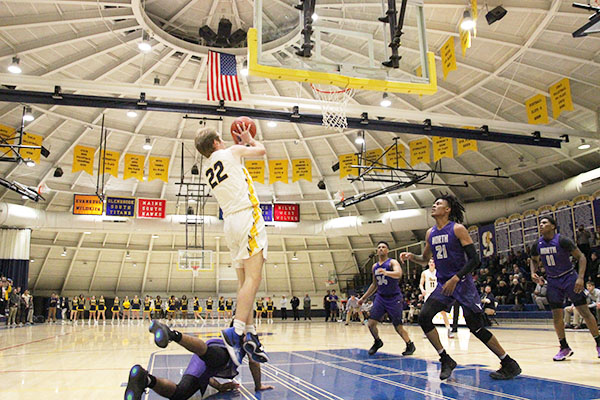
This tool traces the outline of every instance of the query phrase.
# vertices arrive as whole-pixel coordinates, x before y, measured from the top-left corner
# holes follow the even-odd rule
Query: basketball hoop
[[[323,126],[341,132],[348,127],[346,114],[347,106],[350,100],[355,95],[355,90],[352,88],[339,89],[338,87],[331,85],[318,85],[310,83],[310,85],[316,97],[320,102],[323,118]]]
[[[191,268],[193,272],[193,276],[194,278],[198,277],[199,272],[197,271],[199,271],[199,267],[201,266],[197,265],[192,265]]]
[[[335,283],[334,281],[330,280],[326,280],[325,283],[326,287],[329,287],[334,285]]]

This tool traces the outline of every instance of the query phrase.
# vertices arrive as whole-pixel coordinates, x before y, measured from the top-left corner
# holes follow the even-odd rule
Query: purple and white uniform
[[[546,270],[548,283],[547,292],[547,299],[552,309],[562,308],[566,296],[577,306],[586,304],[586,298],[584,293],[575,293],[574,288],[578,275],[573,266],[570,259],[570,253],[577,248],[573,241],[556,233],[553,238],[548,241],[541,237],[538,240],[537,245],[532,246],[532,255],[539,255],[540,259]]]
[[[403,297],[399,285],[399,280],[382,274],[377,270],[382,268],[388,271],[393,271],[391,264],[392,259],[388,259],[381,264],[377,263],[373,266],[372,271],[377,284],[377,289],[372,308],[370,312],[370,319],[381,321],[386,311],[395,326],[402,324]]]
[[[436,266],[437,286],[433,293],[429,296],[428,300],[433,299],[445,305],[448,311],[456,300],[466,312],[468,310],[475,313],[481,313],[482,309],[478,292],[474,283],[472,275],[468,274],[458,282],[452,295],[447,296],[442,293],[442,288],[445,283],[462,269],[467,261],[467,258],[461,243],[454,233],[455,222],[451,221],[439,230],[435,224],[430,233],[428,242],[430,246]]]
[[[238,375],[237,368],[230,358],[228,362],[224,367],[217,369],[212,369],[208,368],[205,362],[197,355],[194,353],[183,375],[192,375],[195,379],[194,393],[198,391],[198,390],[204,395],[209,384],[209,380],[211,377],[215,377],[227,379],[232,379]],[[210,339],[206,341],[207,346],[218,346],[224,348],[226,348],[222,339]]]

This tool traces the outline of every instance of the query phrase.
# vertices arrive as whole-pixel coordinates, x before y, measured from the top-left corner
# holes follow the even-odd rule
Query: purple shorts
[[[481,301],[476,287],[471,276],[467,276],[458,282],[452,295],[447,296],[442,293],[442,287],[445,282],[438,281],[438,284],[436,288],[428,298],[428,300],[433,299],[445,305],[448,312],[455,302],[458,302],[466,312],[468,310],[474,313],[481,313],[482,311]]]
[[[385,313],[387,312],[394,326],[402,324],[403,298],[402,294],[388,297],[381,296],[377,294],[375,297],[370,313],[370,319],[381,321]]]
[[[547,299],[552,309],[563,308],[566,296],[576,306],[587,304],[586,297],[583,292],[579,293],[574,293],[574,288],[578,275],[574,270],[568,274],[557,278],[548,277],[547,295]]]

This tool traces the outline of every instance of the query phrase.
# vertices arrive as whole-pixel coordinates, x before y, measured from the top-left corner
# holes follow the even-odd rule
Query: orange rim
[[[316,87],[311,83],[310,84],[311,88],[316,91],[320,93],[329,94],[335,94],[347,92],[352,89],[350,88],[343,89],[336,91],[327,91],[319,89]]]

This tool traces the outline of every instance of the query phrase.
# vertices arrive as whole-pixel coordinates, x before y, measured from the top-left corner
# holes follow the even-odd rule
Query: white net
[[[347,106],[350,100],[354,96],[355,90],[351,88],[343,89],[330,85],[326,85],[310,84],[317,99],[320,101],[323,118],[323,126],[341,132],[348,127],[346,114]]]

